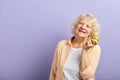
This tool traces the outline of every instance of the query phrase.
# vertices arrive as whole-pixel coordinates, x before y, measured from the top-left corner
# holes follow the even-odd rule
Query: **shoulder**
[[[100,45],[98,44],[96,45],[95,45],[91,48],[100,49]]]
[[[98,45],[93,46],[91,49],[91,51],[95,53],[99,53],[100,54],[101,53],[101,49],[100,45],[96,44]]]
[[[98,44],[92,47],[96,50],[101,50],[100,45],[99,46]]]
[[[64,45],[66,45],[68,43],[68,39],[63,39],[65,40],[60,40],[58,43],[59,46]]]
[[[91,51],[92,53],[95,52],[100,53],[101,51],[100,45],[96,44],[98,45],[95,45],[87,49],[84,49],[90,53]]]
[[[84,48],[90,50],[93,49],[101,49],[99,44],[93,46],[92,47],[86,48]]]

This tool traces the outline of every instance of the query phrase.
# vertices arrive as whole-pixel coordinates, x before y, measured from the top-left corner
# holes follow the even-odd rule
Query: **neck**
[[[80,38],[76,37],[75,37],[72,42],[72,47],[79,48],[84,46],[87,40],[87,38],[78,37]]]

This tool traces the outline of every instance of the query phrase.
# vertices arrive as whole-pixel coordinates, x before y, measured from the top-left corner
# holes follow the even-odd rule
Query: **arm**
[[[55,50],[53,59],[52,63],[51,68],[49,79],[50,80],[55,80],[56,76],[57,66],[57,61],[58,57],[57,59],[58,55],[57,57],[58,51],[58,44]]]
[[[85,62],[87,63],[87,67],[82,71],[81,70],[81,75],[84,80],[94,80],[94,75],[99,62],[101,50],[99,45],[95,45],[97,46],[94,46],[92,50],[89,54],[91,54],[91,59],[90,57],[89,61]]]

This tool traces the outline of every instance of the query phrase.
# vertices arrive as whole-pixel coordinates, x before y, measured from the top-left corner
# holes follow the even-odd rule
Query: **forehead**
[[[92,24],[92,19],[88,17],[83,17],[78,21],[81,23]]]

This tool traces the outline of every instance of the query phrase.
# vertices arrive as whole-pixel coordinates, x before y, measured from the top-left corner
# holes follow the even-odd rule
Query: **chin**
[[[80,34],[77,36],[84,38],[88,37],[84,34]]]
[[[76,37],[81,38],[85,38],[87,37],[83,35],[79,35]]]

